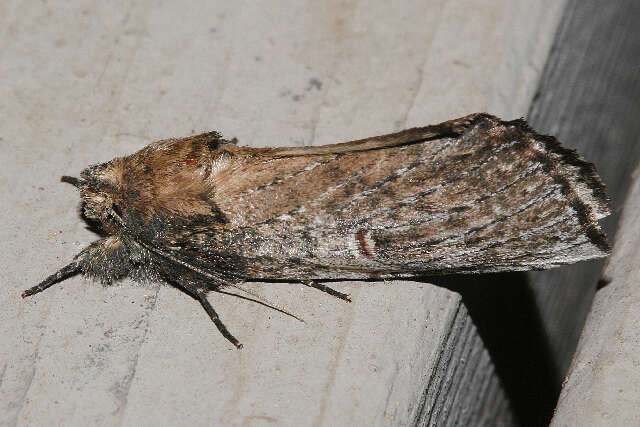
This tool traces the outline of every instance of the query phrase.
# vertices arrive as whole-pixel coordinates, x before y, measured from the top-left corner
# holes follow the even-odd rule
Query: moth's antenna
[[[22,298],[36,294],[67,278],[80,272],[81,270],[80,262],[74,261],[69,264],[48,277],[43,281],[37,285],[27,290],[22,293]]]
[[[62,181],[60,182],[65,182],[73,185],[77,188],[81,188],[80,187],[84,182],[84,181],[78,178],[70,176],[62,176],[60,180]]]

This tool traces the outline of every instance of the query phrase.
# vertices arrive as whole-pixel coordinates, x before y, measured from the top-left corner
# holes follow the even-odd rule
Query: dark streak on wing
[[[574,211],[577,217],[584,229],[587,236],[593,244],[600,248],[604,252],[609,252],[610,248],[605,235],[600,231],[596,222],[591,208],[582,201],[567,179],[558,171],[551,160],[540,153],[537,153],[536,158],[543,166],[543,168],[561,188],[562,193],[566,197],[569,204]],[[601,193],[604,194],[603,188]]]
[[[366,236],[368,232],[367,230],[358,230],[355,235],[357,241],[359,245],[359,250],[362,255],[368,258],[372,258],[373,254],[366,239]]]
[[[463,132],[465,128],[482,116],[482,114],[471,114],[471,115],[439,124],[430,126],[413,128],[390,134],[341,143],[320,146],[298,147],[283,147],[271,149],[271,154],[275,157],[286,157],[315,155],[339,154],[359,152],[396,147],[424,142],[435,139],[440,139],[448,137],[455,137]]]

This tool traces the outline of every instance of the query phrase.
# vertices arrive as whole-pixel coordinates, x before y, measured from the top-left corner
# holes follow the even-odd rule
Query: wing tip
[[[504,121],[497,117],[487,113],[476,113],[456,120],[468,122],[470,127],[481,125],[487,125],[493,128],[499,126],[511,129],[525,136],[536,153],[538,159],[563,189],[569,205],[574,210],[586,236],[598,250],[588,259],[608,256],[611,250],[606,236],[596,221],[609,215],[610,211],[608,204],[609,200],[606,194],[606,186],[601,180],[594,165],[580,156],[577,151],[565,147],[553,136],[538,133],[522,118],[510,121]]]

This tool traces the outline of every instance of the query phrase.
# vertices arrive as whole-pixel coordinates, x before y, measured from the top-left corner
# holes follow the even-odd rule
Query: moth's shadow
[[[555,381],[558,377],[547,337],[527,274],[522,272],[510,273],[467,275],[452,275],[424,278],[423,280],[459,293],[488,351],[520,425],[534,426],[548,425],[560,390],[560,385]]]

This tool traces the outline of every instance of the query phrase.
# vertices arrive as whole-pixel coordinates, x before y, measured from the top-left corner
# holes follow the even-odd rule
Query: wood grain
[[[76,175],[84,166],[133,152],[154,140],[216,130],[254,146],[319,145],[368,137],[485,110],[510,120],[526,114],[537,84],[564,2],[491,1],[368,2],[358,1],[241,3],[231,2],[198,2],[189,7],[171,3],[120,1],[117,5],[78,1],[62,7],[15,0],[1,3],[0,52],[2,139],[7,155],[1,156],[3,223],[0,239],[6,246],[2,263],[0,424],[130,424],[259,425],[406,425],[416,422],[510,424],[515,419],[492,355],[480,346],[486,336],[472,326],[455,291],[418,282],[338,283],[355,301],[349,305],[307,287],[290,284],[251,285],[256,291],[303,316],[305,324],[221,294],[216,302],[222,315],[250,333],[240,354],[223,340],[191,299],[168,287],[137,287],[128,282],[107,289],[76,278],[25,304],[19,294],[96,237],[78,218],[76,192],[58,181],[61,175]]]

